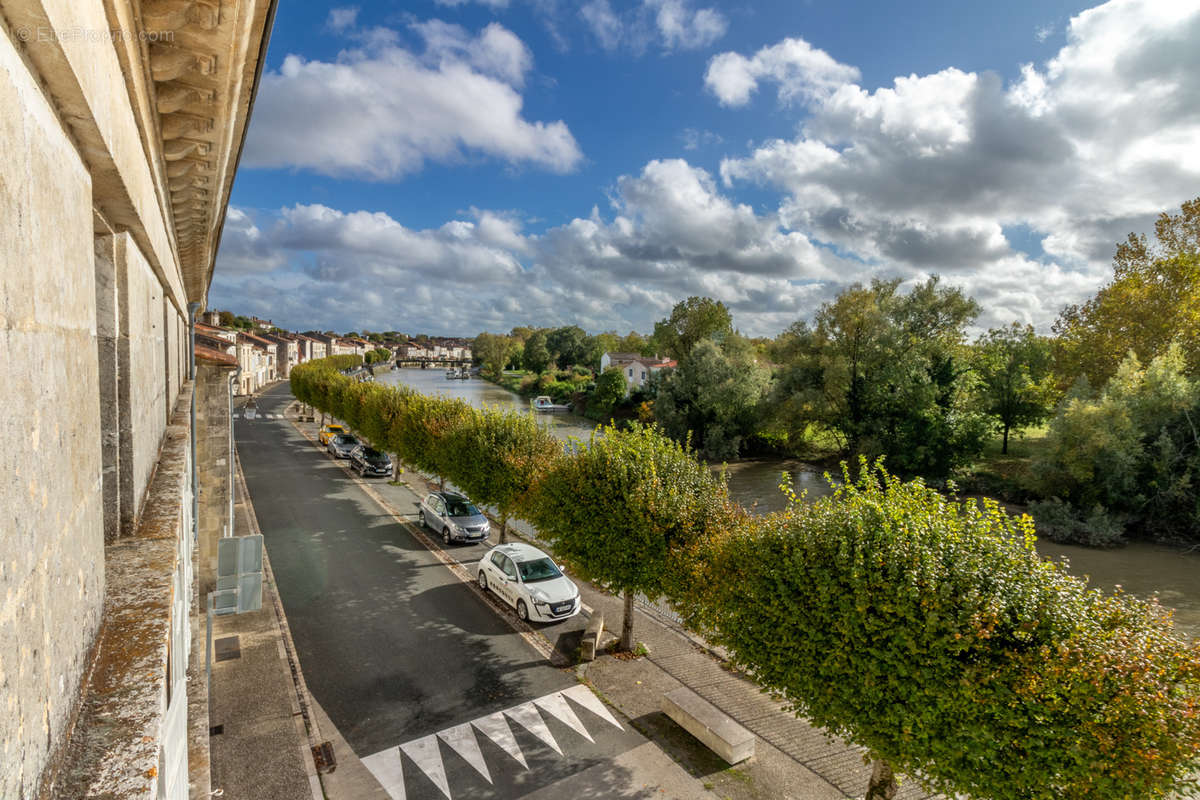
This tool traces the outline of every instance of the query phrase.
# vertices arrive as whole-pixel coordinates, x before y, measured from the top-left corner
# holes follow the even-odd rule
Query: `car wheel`
[[[522,600],[518,600],[517,607],[517,613],[519,618],[524,622],[529,622],[529,615],[526,603]]]
[[[423,509],[420,509],[418,516],[419,525],[423,528],[427,527],[425,515]]]
[[[487,592],[489,587],[486,575],[481,569],[478,574],[478,585],[482,591]]]
[[[442,533],[442,539],[444,544],[449,545],[451,544],[451,536],[450,531],[448,527],[444,527]]]

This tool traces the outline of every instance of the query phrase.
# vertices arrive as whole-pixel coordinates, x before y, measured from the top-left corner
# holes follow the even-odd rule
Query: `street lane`
[[[265,416],[282,413],[291,397],[285,384],[260,395],[256,420],[239,419],[235,425],[240,459],[308,687],[353,749],[367,763],[402,774],[400,790],[407,797],[445,797],[448,788],[454,797],[518,797],[605,761],[645,742],[627,726],[617,727],[562,692],[578,685],[571,673],[552,667],[488,604],[467,587],[337,465],[286,421]],[[450,549],[453,556],[471,564],[486,550],[483,546]],[[505,726],[528,767],[503,747]]]

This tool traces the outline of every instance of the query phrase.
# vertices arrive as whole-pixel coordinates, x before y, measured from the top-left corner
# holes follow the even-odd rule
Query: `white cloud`
[[[713,8],[692,9],[688,0],[645,0],[622,14],[614,11],[609,0],[589,0],[580,7],[579,14],[603,49],[612,51],[624,46],[637,53],[644,51],[652,42],[657,41],[665,51],[695,49],[708,46],[724,35],[729,24],[721,12]]]
[[[335,32],[342,32],[354,27],[357,21],[357,16],[360,9],[356,7],[335,7],[330,10],[326,24],[328,28]]]
[[[687,7],[685,0],[645,0],[645,7],[654,12],[657,29],[667,49],[693,49],[709,45],[724,35],[728,26],[727,20],[718,10],[706,8],[693,11]]]
[[[508,0],[434,0],[437,5],[449,7],[458,7],[473,2],[477,2],[480,4],[497,10],[507,8],[509,4]]]
[[[1039,42],[1044,42],[1055,33],[1055,26],[1052,24],[1045,24],[1047,25],[1038,26],[1035,30],[1035,39]]]
[[[749,59],[732,51],[716,55],[710,60],[705,77],[705,85],[724,106],[744,106],[761,81],[768,80],[778,84],[778,96],[781,103],[788,103],[795,99],[808,100],[823,97],[844,84],[859,79],[858,68],[839,63],[824,51],[813,47],[803,39],[788,38],[775,45],[762,48]]]
[[[808,114],[796,139],[764,142],[745,157],[725,159],[720,172],[727,187],[748,180],[784,190],[781,218],[788,227],[866,261],[863,271],[938,271],[976,292],[989,314],[983,322],[1002,322],[1017,316],[1046,328],[1065,303],[1079,301],[1107,276],[1115,244],[1131,230],[1146,231],[1157,214],[1195,196],[1200,177],[1200,21],[1200,0],[1169,4],[1117,0],[1073,17],[1066,31],[1067,44],[1045,66],[1025,65],[1018,80],[1006,86],[998,76],[949,68],[930,75],[898,77],[891,85],[869,91],[844,79],[810,47],[791,39],[748,58],[730,52],[711,61],[706,83],[723,105],[744,104],[765,76],[778,82],[781,106],[801,99]],[[1028,257],[1013,248],[1005,231],[1018,228],[1042,247]],[[760,59],[782,47],[805,58]],[[792,74],[767,66],[779,62],[805,64]]]
[[[264,73],[243,163],[252,167],[299,167],[327,174],[383,179],[399,177],[421,169],[427,160],[449,163],[487,156],[515,164],[528,164],[558,172],[572,171],[583,157],[565,122],[530,122],[522,116],[523,100],[519,92],[532,66],[532,56],[519,38],[495,22],[473,37],[458,26],[432,21],[411,26],[426,42],[422,54],[403,49],[386,36],[370,35],[362,48],[342,52],[334,62],[311,61],[289,54],[278,72]]]

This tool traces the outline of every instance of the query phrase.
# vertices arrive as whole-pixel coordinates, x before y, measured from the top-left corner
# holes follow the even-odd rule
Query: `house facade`
[[[602,354],[600,362],[602,372],[611,366],[620,369],[626,383],[626,395],[644,386],[651,376],[662,369],[676,367],[677,361],[655,357],[647,357],[632,353],[606,353]]]

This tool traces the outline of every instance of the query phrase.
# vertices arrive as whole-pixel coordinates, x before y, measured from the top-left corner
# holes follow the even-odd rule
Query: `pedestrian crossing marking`
[[[451,797],[445,770],[438,744],[436,735],[430,735],[399,746],[401,750],[413,760],[417,765],[434,783],[448,799]]]
[[[470,724],[464,724],[442,731],[437,734],[440,738],[473,767],[491,784],[492,780],[481,751]]]
[[[362,762],[382,786],[392,800],[406,800],[406,793],[399,747],[393,747],[362,759]]]
[[[528,770],[528,765],[520,748],[501,712],[497,712],[486,717],[476,720],[471,723],[491,740],[511,755]]]
[[[584,737],[591,742],[595,741],[586,728],[561,694],[552,694],[533,701],[537,707],[549,713]]]
[[[532,702],[528,702],[504,711],[505,715],[522,725],[527,730],[561,755],[563,754],[560,747]]]
[[[401,753],[411,759],[448,800],[453,800],[446,769],[439,743],[439,739],[457,753],[490,783],[494,783],[475,733],[481,733],[516,760],[525,770],[530,768],[508,721],[514,721],[561,756],[563,752],[539,711],[543,711],[591,742],[596,741],[567,699],[620,730],[625,730],[600,699],[586,685],[578,684],[570,687],[414,740],[363,758],[362,762],[393,800],[406,800],[406,790]]]
[[[577,684],[561,692],[562,695],[577,703],[587,710],[600,717],[619,729],[624,729],[609,711],[606,705],[586,686],[582,684]]]

